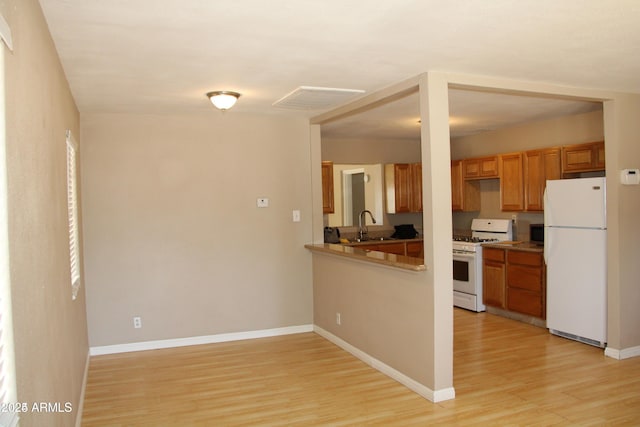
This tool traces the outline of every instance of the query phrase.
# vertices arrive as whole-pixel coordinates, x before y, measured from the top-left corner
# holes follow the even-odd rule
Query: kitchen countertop
[[[483,243],[482,246],[486,248],[508,249],[542,253],[544,250],[543,246],[533,243],[529,242],[515,241],[508,241],[504,242],[497,242]]]
[[[306,244],[305,247],[313,252],[316,252],[340,256],[356,260],[370,262],[412,271],[425,271],[424,259],[369,250],[345,244]],[[398,242],[407,240],[388,240],[383,241],[379,241],[379,243],[388,242]],[[363,244],[370,243],[378,243],[375,241],[370,241],[366,242],[360,242]],[[419,239],[408,239],[411,241],[415,241]]]
[[[374,238],[373,239],[359,242],[355,241],[349,241],[349,243],[340,243],[346,246],[350,246],[354,247],[370,245],[389,244],[395,243],[416,242],[422,242],[423,238],[419,238],[407,239],[385,238],[381,240]]]

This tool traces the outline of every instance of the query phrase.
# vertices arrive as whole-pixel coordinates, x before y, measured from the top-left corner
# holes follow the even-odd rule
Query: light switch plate
[[[269,199],[267,198],[258,198],[257,201],[257,207],[262,208],[270,207],[269,206]]]
[[[293,210],[292,213],[292,218],[293,222],[299,222],[301,221],[301,217],[300,210]]]

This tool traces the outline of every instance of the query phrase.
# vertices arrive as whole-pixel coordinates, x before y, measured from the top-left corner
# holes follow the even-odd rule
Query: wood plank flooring
[[[82,426],[183,426],[386,425],[528,425],[550,426],[585,425],[640,426],[640,357],[620,361],[605,357],[601,349],[553,336],[544,329],[486,313],[473,313],[455,308],[454,361],[454,381],[456,399],[434,404],[417,395],[314,333],[95,357],[91,358]]]

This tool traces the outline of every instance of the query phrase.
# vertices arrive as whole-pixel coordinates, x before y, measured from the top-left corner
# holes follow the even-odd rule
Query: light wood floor
[[[454,381],[457,399],[434,404],[415,394],[314,333],[216,344],[95,357],[91,359],[82,426],[165,426],[392,425],[537,425],[541,426],[590,425],[640,425],[640,357],[619,361],[603,356],[603,350],[550,335],[545,329],[484,313],[477,314],[455,308]]]

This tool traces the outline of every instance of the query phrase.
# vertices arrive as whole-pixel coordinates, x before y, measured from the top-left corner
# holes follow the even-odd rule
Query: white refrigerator
[[[606,195],[605,178],[598,177],[547,181],[544,202],[544,223],[545,227],[544,254],[547,270],[547,326],[551,333],[601,347],[606,345],[606,308],[607,304],[606,291],[607,258],[606,241]]]

